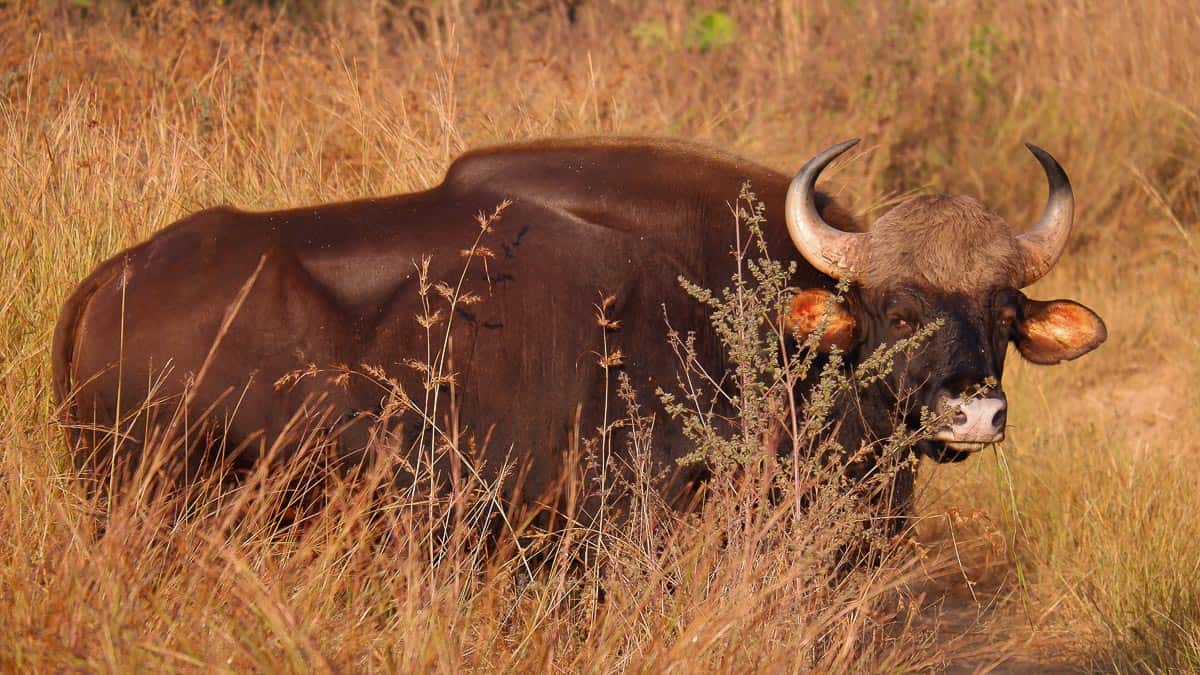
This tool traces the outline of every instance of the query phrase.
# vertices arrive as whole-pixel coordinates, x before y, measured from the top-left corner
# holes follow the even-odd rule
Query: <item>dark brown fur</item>
[[[605,423],[606,377],[597,360],[606,348],[593,306],[608,296],[607,316],[621,323],[606,339],[659,421],[654,460],[665,471],[693,449],[649,392],[676,382],[677,360],[665,338],[664,313],[680,333],[695,333],[700,367],[719,375],[728,365],[703,307],[679,288],[679,276],[709,288],[725,287],[734,271],[734,233],[729,206],[746,180],[766,206],[764,234],[770,253],[797,263],[796,285],[811,290],[831,289],[835,282],[799,258],[786,231],[783,206],[791,177],[734,157],[670,141],[584,139],[530,143],[469,152],[453,163],[441,184],[419,193],[260,213],[221,207],[192,214],[102,264],[71,295],[60,316],[53,349],[54,387],[71,423],[68,434],[80,467],[92,474],[139,465],[150,438],[179,427],[185,478],[218,464],[244,471],[276,447],[278,462],[287,462],[302,437],[332,433],[336,442],[322,444],[326,464],[360,464],[365,452],[402,452],[421,422],[411,413],[388,420],[403,440],[371,441],[387,402],[378,384],[346,370],[369,371],[395,380],[417,402],[424,400],[423,372],[411,365],[440,350],[442,330],[452,321],[449,363],[458,421],[486,479],[511,457],[524,467],[524,494],[534,502],[580,463],[567,449]],[[1094,314],[1074,311],[1063,301],[1032,305],[1012,287],[1015,247],[1009,227],[971,198],[938,196],[911,199],[881,218],[870,234],[868,274],[839,308],[837,344],[846,350],[849,365],[918,324],[939,318],[947,323],[924,350],[859,402],[860,423],[841,424],[844,444],[851,449],[892,432],[897,393],[917,381],[922,394],[905,399],[924,404],[1000,377],[1009,340],[1037,363],[1074,358],[1103,341],[1103,325]],[[513,202],[483,243],[495,256],[472,264],[463,290],[483,299],[450,312],[435,293],[433,303],[440,316],[431,346],[421,325],[420,259],[430,253],[429,281],[456,285],[466,260],[461,255],[480,232],[474,215]],[[812,323],[826,305],[823,292],[800,294],[792,312]],[[817,204],[826,219],[848,231],[859,228],[850,216],[819,194]],[[703,466],[676,473],[681,486],[704,476]],[[933,446],[921,450],[940,459],[956,459]],[[118,444],[104,431],[116,427],[122,432]],[[451,392],[445,383],[438,423]],[[1080,316],[1092,323],[1075,331]],[[179,404],[189,402],[180,425]],[[999,321],[1008,311],[1016,324]]]
[[[148,435],[163,431],[191,385],[189,421],[209,410],[207,436],[225,436],[225,449],[240,448],[234,468],[257,462],[300,410],[308,410],[340,431],[330,461],[357,460],[381,407],[382,392],[363,377],[340,377],[346,368],[380,367],[418,401],[424,397],[420,373],[405,362],[426,359],[425,332],[414,319],[421,312],[416,264],[431,253],[430,280],[455,284],[478,228],[474,215],[513,201],[484,243],[497,257],[473,264],[464,289],[484,299],[454,312],[451,362],[459,411],[468,436],[487,446],[483,462],[494,471],[509,455],[530,463],[526,490],[533,495],[555,481],[573,434],[592,435],[601,422],[604,377],[596,356],[603,348],[592,305],[609,294],[623,327],[609,337],[641,392],[675,381],[675,360],[665,341],[664,309],[677,329],[700,333],[701,359],[716,373],[723,359],[702,311],[678,286],[679,275],[715,288],[728,283],[734,234],[728,205],[748,180],[768,206],[770,250],[794,256],[783,225],[782,202],[790,178],[743,160],[676,142],[579,140],[531,143],[470,152],[454,162],[441,184],[421,193],[261,213],[222,207],[192,214],[103,264],[75,290],[61,313],[53,350],[56,393],[74,424],[69,434],[80,466],[101,474],[113,459],[114,445],[103,433],[149,397],[159,404],[118,424],[127,437],[115,451],[123,467],[139,463]],[[200,381],[194,383],[211,351],[224,317],[261,258],[264,264]],[[677,433],[660,438],[660,465],[669,468],[688,450]],[[804,265],[799,283],[819,287],[832,282]],[[211,447],[189,449],[191,476],[204,460]],[[288,379],[311,365],[321,373]],[[579,427],[573,425],[579,405],[583,412]],[[118,268],[129,270],[122,285]]]

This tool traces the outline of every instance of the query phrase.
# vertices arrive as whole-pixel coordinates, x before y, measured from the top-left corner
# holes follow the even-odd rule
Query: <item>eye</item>
[[[894,332],[898,334],[907,335],[912,333],[914,329],[912,321],[907,317],[900,315],[891,315],[889,318],[890,323]]]
[[[912,335],[920,324],[920,305],[908,294],[902,292],[887,299],[883,307],[885,317],[894,335],[903,338]]]
[[[999,312],[997,316],[997,326],[1004,330],[1011,330],[1016,319],[1016,310],[1011,307],[1004,307]]]

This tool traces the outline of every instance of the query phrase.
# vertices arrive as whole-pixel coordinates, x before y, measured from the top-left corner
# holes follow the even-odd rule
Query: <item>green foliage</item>
[[[1000,30],[991,24],[983,23],[972,27],[964,47],[963,68],[966,73],[968,83],[973,89],[981,105],[989,100],[996,87],[995,62],[998,56],[1006,47],[1008,42]]]
[[[729,14],[719,11],[701,11],[693,14],[682,40],[682,46],[690,50],[706,52],[733,44],[736,40],[736,25],[734,20]],[[667,22],[662,19],[649,19],[638,23],[630,30],[630,35],[645,47],[668,48],[676,45]]]
[[[745,185],[735,205],[737,268],[730,285],[716,292],[681,278],[680,283],[694,299],[711,309],[710,322],[731,370],[723,373],[709,373],[699,359],[695,335],[668,335],[681,366],[675,392],[657,391],[669,415],[682,426],[694,449],[681,463],[703,463],[714,472],[717,492],[733,476],[759,476],[776,496],[791,499],[796,511],[794,526],[806,518],[807,526],[822,529],[822,543],[807,552],[835,566],[857,566],[861,555],[886,555],[894,543],[896,516],[906,511],[917,458],[911,447],[941,421],[925,411],[921,429],[898,428],[885,439],[865,438],[860,447],[841,447],[834,434],[860,407],[847,404],[891,373],[898,358],[922,346],[941,324],[932,322],[911,337],[880,348],[851,369],[837,348],[823,358],[817,349],[832,313],[827,312],[824,326],[807,337],[790,333],[783,323],[793,289],[790,282],[797,265],[770,258],[762,233],[764,206]],[[830,303],[844,301],[839,294]]]
[[[696,449],[687,461],[707,461],[718,464],[748,465],[761,455],[758,434],[771,424],[771,411],[781,409],[782,382],[790,373],[785,372],[779,339],[784,335],[779,320],[786,306],[788,282],[795,269],[795,264],[786,266],[768,257],[761,231],[764,207],[745,185],[737,201],[738,270],[732,279],[732,285],[716,294],[681,277],[679,282],[692,297],[710,308],[712,325],[734,367],[731,391],[718,387],[712,393],[715,400],[700,404],[701,391],[695,387],[687,388],[687,403],[682,403],[669,394],[660,393],[670,413],[682,422]],[[683,338],[673,333],[671,338],[685,368],[701,369],[695,355],[694,335]],[[737,410],[734,423],[738,432],[724,437],[715,404],[719,402]],[[761,259],[746,259],[743,253],[741,227],[746,227],[749,243],[757,247]],[[723,375],[703,373],[703,380],[714,381]],[[691,411],[709,409],[708,414],[695,414]],[[802,365],[809,366],[812,359],[806,359]]]
[[[711,309],[710,321],[733,371],[727,374],[705,372],[697,357],[694,335],[682,336],[673,331],[669,336],[685,371],[679,382],[682,395],[658,390],[669,413],[682,422],[696,449],[685,462],[705,461],[718,466],[747,466],[761,459],[764,438],[782,415],[792,415],[803,435],[793,439],[793,448],[829,450],[836,446],[822,434],[832,425],[840,396],[855,395],[889,375],[898,357],[916,351],[942,324],[934,321],[907,339],[882,346],[849,371],[836,347],[828,356],[819,373],[811,373],[819,356],[818,345],[825,328],[806,336],[791,335],[783,322],[793,288],[790,283],[797,264],[770,259],[762,233],[765,207],[745,184],[736,202],[737,268],[730,285],[716,293],[681,277],[679,283],[694,298]],[[798,402],[791,398],[796,385],[814,376],[818,378],[806,402]],[[918,438],[899,429],[895,445],[898,450],[906,448]],[[789,338],[797,340],[798,354],[789,348]],[[760,257],[750,259],[746,253],[752,246]],[[710,390],[697,385],[698,381],[711,384]]]
[[[685,44],[690,48],[707,51],[725,46],[734,43],[736,36],[735,23],[730,15],[719,11],[706,11],[699,13],[693,18]]]

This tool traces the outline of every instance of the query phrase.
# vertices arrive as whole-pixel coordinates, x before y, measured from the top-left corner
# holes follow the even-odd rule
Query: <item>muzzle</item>
[[[1005,394],[1002,390],[993,390],[983,397],[939,395],[935,413],[948,420],[948,424],[933,436],[934,440],[945,442],[952,449],[963,451],[976,451],[989,444],[1004,440],[1007,414],[1007,406]]]

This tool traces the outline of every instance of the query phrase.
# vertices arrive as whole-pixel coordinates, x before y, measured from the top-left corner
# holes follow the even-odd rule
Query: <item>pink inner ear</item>
[[[1022,339],[1018,346],[1026,358],[1037,363],[1052,364],[1076,358],[1093,349],[1107,338],[1106,328],[1099,317],[1082,305],[1069,301],[1053,301],[1043,304],[1022,323]]]
[[[841,304],[829,302],[833,296],[831,292],[819,289],[811,289],[798,292],[789,300],[789,313],[785,320],[785,326],[803,336],[821,329],[828,313],[828,323],[820,344],[822,351],[837,346],[843,350],[848,349],[853,340],[855,324],[853,318]]]
[[[1089,341],[1094,333],[1094,323],[1091,313],[1076,305],[1056,304],[1040,318],[1038,323],[1047,336],[1051,337],[1060,344],[1066,346],[1075,345],[1082,341]]]

